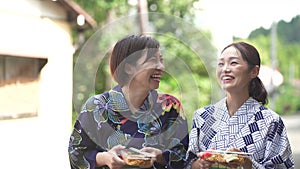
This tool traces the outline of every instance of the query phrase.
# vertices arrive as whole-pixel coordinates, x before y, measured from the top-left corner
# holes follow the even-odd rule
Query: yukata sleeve
[[[281,118],[279,117],[278,121],[273,121],[268,127],[269,129],[267,134],[266,143],[265,158],[260,162],[253,162],[253,168],[257,168],[280,169],[290,169],[294,168],[294,160],[292,154],[290,143],[288,138],[286,128]]]
[[[189,138],[187,121],[185,115],[182,105],[178,99],[170,95],[164,94],[158,96],[158,102],[157,107],[158,105],[157,112],[163,111],[159,114],[161,123],[163,123],[158,126],[162,126],[161,127],[159,136],[162,141],[160,141],[161,146],[163,153],[162,154],[166,164],[166,166],[159,166],[154,162],[155,168],[158,168],[183,169],[185,164],[186,157],[186,153],[188,146],[188,138]]]
[[[96,167],[96,156],[98,152],[102,152],[106,150],[100,148],[95,142],[96,135],[95,137],[91,137],[90,132],[91,134],[92,129],[96,129],[96,123],[93,117],[93,113],[95,110],[96,105],[90,105],[95,103],[95,98],[90,98],[86,103],[83,108],[76,121],[69,141],[69,145],[68,149],[69,157],[70,164],[72,169],[95,169],[106,168],[104,167]]]
[[[71,135],[68,149],[69,155],[70,164],[72,169],[92,169],[96,168],[96,156],[99,151],[101,150],[97,150],[96,145],[89,137],[85,132],[78,121],[77,120],[74,126],[74,129]]]
[[[191,168],[192,163],[199,158],[197,156],[196,154],[201,150],[199,146],[200,145],[199,138],[200,129],[199,118],[201,118],[200,115],[201,110],[199,110],[194,113],[194,115],[192,124],[192,128],[189,134],[189,142],[187,154],[187,158],[185,167],[186,169]]]
[[[173,131],[169,133],[173,133],[169,140],[167,148],[163,151],[163,158],[164,158],[167,165],[163,167],[159,166],[158,164],[154,164],[156,168],[180,169],[183,169],[186,161],[186,153],[188,146],[188,127],[187,122],[186,120],[181,118],[179,116],[175,125],[173,123],[173,126],[177,126],[174,128],[172,127],[168,129]],[[170,136],[165,135],[168,137]]]

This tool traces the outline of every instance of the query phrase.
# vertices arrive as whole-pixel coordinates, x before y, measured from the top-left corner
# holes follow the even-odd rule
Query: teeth
[[[162,76],[158,75],[152,75],[153,78],[160,78]]]
[[[228,77],[223,77],[222,80],[229,80],[234,78]]]

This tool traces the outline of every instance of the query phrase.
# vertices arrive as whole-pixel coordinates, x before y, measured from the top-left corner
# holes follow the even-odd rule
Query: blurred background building
[[[0,157],[1,161],[0,168],[65,168],[69,168],[69,163],[67,153],[67,148],[72,119],[72,81],[74,45],[74,40],[72,36],[72,31],[83,31],[94,27],[95,23],[91,17],[75,3],[65,0],[0,0],[0,19],[1,23],[0,32],[0,126],[1,133],[0,148]]]

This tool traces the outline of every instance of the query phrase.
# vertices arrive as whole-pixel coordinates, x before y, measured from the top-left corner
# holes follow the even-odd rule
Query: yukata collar
[[[254,98],[250,97],[241,105],[241,106],[234,115],[243,114],[251,115],[248,113],[252,111],[247,111],[250,110],[255,109],[255,106],[256,108],[257,104],[259,104]],[[215,104],[215,108],[223,111],[224,112],[228,112],[227,106],[226,103],[226,97],[225,97]],[[240,111],[240,110],[244,110],[245,111]]]
[[[123,117],[125,114],[125,116],[129,115],[136,118],[140,117],[142,115],[146,114],[152,110],[154,105],[154,100],[153,95],[155,95],[156,91],[157,90],[154,90],[150,91],[148,95],[143,104],[138,111],[133,114],[130,110],[125,99],[125,97],[120,86],[118,85],[109,91],[109,99],[111,106],[111,107],[114,112],[118,112],[122,113]]]

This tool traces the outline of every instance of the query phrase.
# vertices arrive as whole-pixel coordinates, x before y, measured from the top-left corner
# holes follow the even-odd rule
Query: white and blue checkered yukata
[[[254,99],[250,97],[237,111],[231,118],[226,106],[226,97],[217,103],[199,109],[194,113],[193,124],[190,134],[188,153],[188,163],[187,168],[190,168],[193,161],[197,159],[196,153],[212,148],[219,150],[225,150],[229,148],[237,148],[244,152],[253,153],[250,157],[253,163],[252,168],[266,169],[270,168],[275,169],[286,169],[294,168],[294,163],[290,143],[287,134],[286,128],[280,116],[271,110],[263,106]]]

